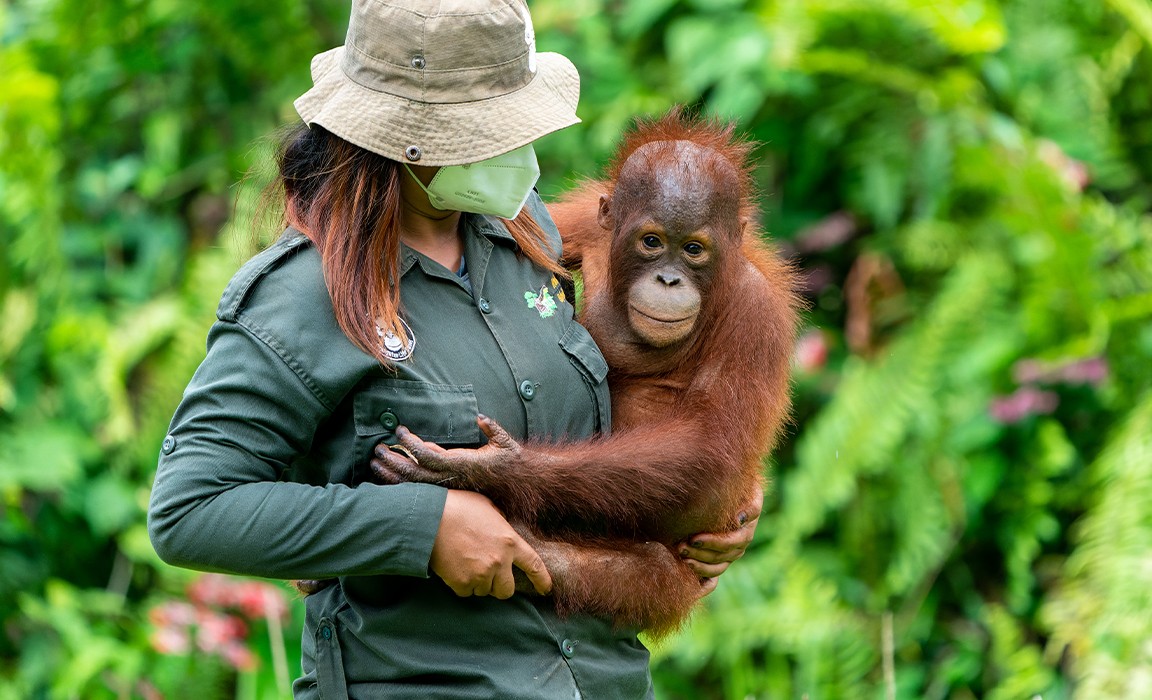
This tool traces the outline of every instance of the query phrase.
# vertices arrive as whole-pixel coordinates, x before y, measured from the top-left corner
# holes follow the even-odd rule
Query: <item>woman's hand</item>
[[[524,571],[538,593],[545,595],[551,591],[552,583],[550,575],[542,559],[512,527],[487,497],[474,492],[449,490],[438,532],[431,552],[430,567],[459,597],[493,595],[501,600],[511,597],[515,591],[514,566]]]
[[[741,524],[738,529],[722,533],[703,533],[695,535],[679,543],[676,550],[684,560],[701,578],[707,594],[715,588],[715,578],[722,574],[732,562],[740,558],[753,539],[763,505],[763,489],[758,486],[753,499],[739,514]]]

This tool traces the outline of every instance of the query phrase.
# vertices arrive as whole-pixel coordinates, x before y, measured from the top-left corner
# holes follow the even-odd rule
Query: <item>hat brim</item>
[[[414,101],[365,87],[347,77],[340,67],[344,46],[316,55],[312,64],[314,87],[295,101],[296,110],[307,125],[317,124],[349,142],[391,159],[431,166],[457,165],[481,161],[510,151],[550,133],[580,122],[575,112],[579,94],[579,75],[571,62],[559,53],[537,53],[537,71],[530,82],[519,90],[483,100],[457,103],[426,103]],[[404,155],[412,145],[419,149],[419,159],[415,161]]]

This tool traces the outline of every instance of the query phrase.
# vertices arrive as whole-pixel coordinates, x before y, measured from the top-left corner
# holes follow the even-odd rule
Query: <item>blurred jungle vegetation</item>
[[[765,229],[803,268],[810,307],[796,355],[796,422],[771,462],[772,486],[753,549],[728,572],[688,629],[656,651],[654,670],[661,699],[1152,698],[1152,3],[1130,0],[533,0],[538,46],[570,56],[583,75],[582,124],[539,141],[544,195],[558,195],[580,175],[595,175],[630,120],[681,103],[733,120],[757,142]],[[300,604],[282,583],[202,576],[161,564],[143,528],[148,492],[167,422],[201,356],[219,293],[242,260],[277,233],[277,212],[260,215],[277,129],[297,119],[290,102],[309,87],[310,56],[344,41],[347,0],[8,0],[0,15],[0,698],[276,698],[299,663]]]

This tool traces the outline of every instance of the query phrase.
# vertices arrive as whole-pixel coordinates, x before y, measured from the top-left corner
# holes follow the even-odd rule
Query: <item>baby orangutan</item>
[[[477,449],[443,449],[398,428],[396,449],[378,445],[372,467],[382,482],[423,481],[480,492],[490,498],[542,556],[553,576],[555,601],[561,613],[576,611],[611,617],[618,626],[638,627],[659,635],[678,628],[701,595],[701,580],[671,547],[693,533],[730,531],[743,525],[741,514],[759,496],[763,457],[772,448],[790,409],[789,371],[798,311],[794,270],[760,240],[751,183],[750,144],[733,137],[733,127],[686,119],[677,110],[657,122],[641,124],[623,143],[604,181],[590,181],[550,208],[563,238],[565,259],[582,271],[585,300],[580,320],[594,338],[609,364],[613,419],[611,435],[570,443],[517,442],[489,417],[477,417],[489,444]]]

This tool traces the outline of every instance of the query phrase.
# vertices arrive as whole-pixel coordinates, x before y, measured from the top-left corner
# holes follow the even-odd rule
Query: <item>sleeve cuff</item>
[[[430,484],[408,483],[392,486],[375,487],[401,490],[401,500],[407,504],[402,529],[405,534],[398,550],[398,557],[391,573],[427,578],[430,574],[429,567],[430,555],[438,532],[448,490],[443,487]]]

